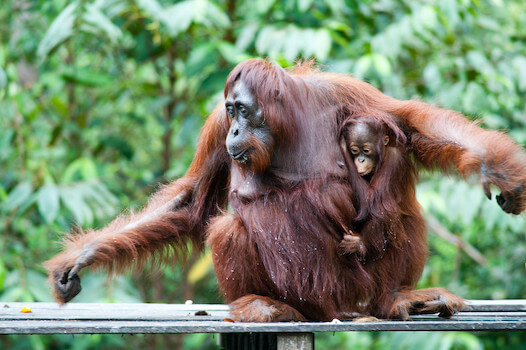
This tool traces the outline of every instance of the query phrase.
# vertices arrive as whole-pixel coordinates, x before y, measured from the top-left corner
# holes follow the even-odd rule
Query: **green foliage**
[[[474,119],[481,118],[489,128],[506,130],[520,143],[526,143],[526,110],[523,98],[526,91],[526,5],[525,1],[457,0],[402,1],[386,0],[345,1],[301,0],[190,0],[182,1],[160,0],[6,0],[0,8],[0,232],[0,301],[51,301],[41,263],[59,251],[59,232],[75,231],[77,227],[101,227],[124,208],[139,208],[160,183],[184,174],[194,154],[196,138],[205,117],[220,99],[225,78],[235,64],[250,57],[267,56],[285,66],[315,56],[324,69],[355,74],[396,98],[417,98],[461,111]],[[425,173],[417,192],[426,214],[438,219],[442,226],[476,248],[488,261],[481,266],[460,248],[431,233],[429,243],[431,253],[420,286],[445,286],[468,298],[525,298],[524,268],[526,219],[504,214],[493,201],[486,200],[475,178],[466,181]],[[84,274],[81,301],[149,301],[182,302],[190,297],[199,302],[220,302],[209,261],[192,255],[186,265],[164,268],[161,275],[139,273],[109,282],[101,274]],[[401,333],[342,333],[317,335],[319,348],[413,348],[466,349],[515,347],[525,341],[523,334]],[[7,337],[1,339],[2,348],[41,348],[74,347],[78,349],[125,347],[131,343],[120,337],[95,335],[70,337],[60,336]],[[137,349],[147,343],[159,348],[174,346],[174,337],[134,337]],[[182,342],[187,348],[214,347],[211,336],[191,335]]]

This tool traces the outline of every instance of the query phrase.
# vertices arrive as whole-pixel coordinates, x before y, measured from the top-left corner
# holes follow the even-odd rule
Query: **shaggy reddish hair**
[[[442,289],[414,290],[426,260],[426,230],[420,207],[415,196],[416,173],[412,157],[423,167],[458,172],[463,177],[479,173],[486,193],[493,184],[503,192],[497,199],[504,211],[518,214],[526,209],[526,153],[507,136],[499,132],[483,130],[457,112],[438,108],[416,101],[402,101],[386,96],[370,85],[346,75],[320,72],[308,62],[288,71],[268,61],[255,59],[242,62],[230,73],[225,86],[225,95],[241,80],[254,96],[276,141],[272,148],[260,142],[254,167],[245,167],[229,158],[225,145],[230,123],[222,104],[214,110],[201,131],[194,160],[186,176],[173,182],[152,197],[141,213],[122,216],[101,230],[90,231],[67,238],[64,251],[46,263],[57,301],[66,303],[81,290],[77,272],[86,266],[110,268],[116,271],[153,257],[162,257],[185,250],[187,240],[201,248],[206,237],[211,250],[220,290],[231,305],[232,318],[241,321],[326,320],[351,316],[359,313],[391,318],[408,318],[410,313],[435,312],[447,317],[464,306],[461,299]],[[364,184],[358,174],[346,166],[339,136],[348,116],[367,115],[394,134],[398,146],[387,147],[371,183]],[[367,253],[362,262],[353,254],[344,256],[338,253],[338,245],[344,235],[357,226],[367,246]]]

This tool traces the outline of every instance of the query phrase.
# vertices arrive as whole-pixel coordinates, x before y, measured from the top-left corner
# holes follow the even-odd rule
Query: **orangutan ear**
[[[387,146],[389,144],[389,140],[390,140],[388,135],[385,135],[384,140],[384,146]]]

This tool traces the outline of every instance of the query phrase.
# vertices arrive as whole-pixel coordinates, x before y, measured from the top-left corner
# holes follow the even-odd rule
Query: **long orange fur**
[[[81,260],[86,266],[119,271],[151,258],[161,258],[183,252],[189,240],[200,248],[207,241],[211,248],[219,287],[227,302],[232,303],[233,318],[246,321],[269,321],[314,319],[327,320],[355,313],[368,314],[380,317],[403,318],[414,312],[439,312],[446,317],[463,306],[461,299],[442,289],[414,290],[426,260],[426,231],[420,208],[415,196],[416,170],[407,154],[395,154],[385,159],[403,159],[383,168],[393,173],[379,176],[390,181],[378,181],[378,195],[370,206],[370,233],[373,238],[384,230],[386,225],[375,226],[381,210],[396,211],[394,228],[398,229],[387,244],[382,240],[371,239],[369,245],[378,252],[363,261],[338,254],[338,244],[359,215],[362,203],[356,175],[347,170],[339,145],[338,132],[347,115],[365,114],[402,131],[405,145],[422,167],[459,172],[463,177],[479,173],[485,187],[494,184],[513,204],[508,210],[516,214],[526,210],[526,153],[507,136],[498,132],[484,130],[456,112],[438,108],[416,101],[402,101],[386,96],[370,85],[346,75],[320,72],[309,62],[288,71],[266,60],[248,60],[237,66],[226,81],[225,95],[241,80],[254,95],[276,140],[272,150],[254,141],[257,157],[247,166],[231,161],[226,150],[225,141],[230,124],[222,104],[213,111],[201,131],[194,160],[186,176],[173,182],[154,195],[144,209],[137,214],[121,216],[104,228],[66,237],[64,250],[45,264],[53,286]],[[64,302],[60,293],[54,292],[58,302]]]

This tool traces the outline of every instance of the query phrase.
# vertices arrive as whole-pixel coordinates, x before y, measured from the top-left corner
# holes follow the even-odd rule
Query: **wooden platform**
[[[117,304],[71,303],[62,307],[54,303],[0,303],[0,334],[87,334],[188,333],[298,333],[352,331],[447,331],[526,330],[526,300],[503,300],[491,301],[473,300],[468,302],[468,308],[450,319],[443,319],[435,315],[414,316],[412,321],[403,321],[383,320],[376,322],[356,322],[350,321],[279,323],[234,323],[224,319],[228,317],[228,309],[226,305],[198,304],[189,305],[161,304]],[[21,313],[23,307],[31,309],[30,313]]]

